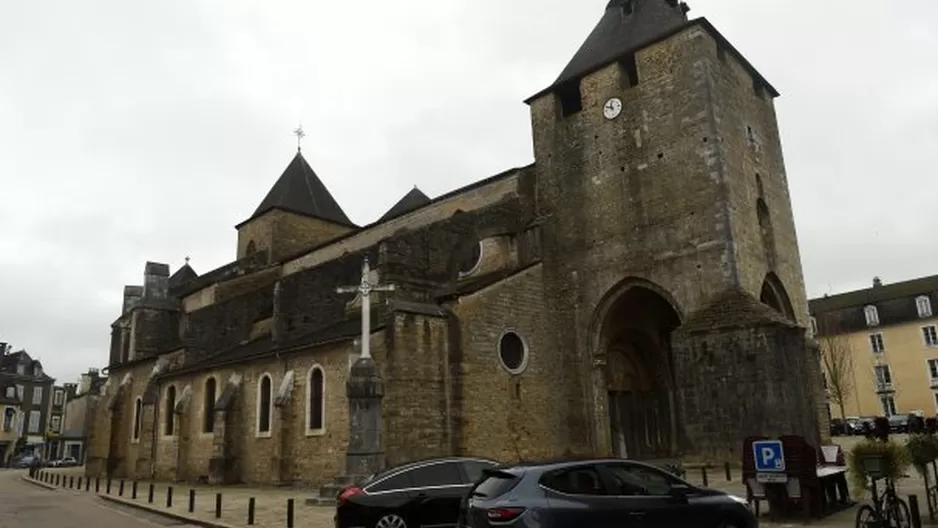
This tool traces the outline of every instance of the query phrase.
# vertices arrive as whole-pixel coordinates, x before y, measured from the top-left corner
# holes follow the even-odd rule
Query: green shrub
[[[890,440],[884,441],[876,439],[866,439],[856,444],[847,455],[847,462],[854,488],[860,496],[866,493],[867,475],[862,460],[867,457],[874,456],[881,456],[884,460],[886,477],[896,480],[903,476],[910,463],[909,453],[905,446]]]
[[[920,475],[925,475],[927,465],[938,458],[938,440],[935,436],[924,434],[913,434],[908,437],[905,445],[911,465],[918,471]]]

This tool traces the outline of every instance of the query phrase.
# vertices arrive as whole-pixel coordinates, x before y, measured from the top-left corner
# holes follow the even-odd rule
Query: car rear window
[[[521,479],[518,476],[507,472],[492,470],[483,470],[483,479],[472,491],[472,496],[487,498],[495,498],[503,495],[515,487]]]

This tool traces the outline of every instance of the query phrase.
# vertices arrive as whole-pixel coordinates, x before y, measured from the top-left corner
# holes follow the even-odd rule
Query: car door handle
[[[629,512],[629,517],[638,518],[644,517],[645,516],[647,512],[643,511],[632,511],[634,512]]]

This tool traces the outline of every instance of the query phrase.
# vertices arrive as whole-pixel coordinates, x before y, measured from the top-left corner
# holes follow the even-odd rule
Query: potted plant
[[[927,476],[927,465],[938,459],[938,439],[934,436],[926,434],[913,434],[908,437],[905,445],[911,465],[923,476]]]
[[[906,446],[890,440],[885,441],[874,439],[866,439],[856,444],[850,451],[848,457],[848,465],[855,489],[861,494],[865,493],[869,479],[881,479],[885,478],[895,480],[903,476],[910,462],[910,458]]]

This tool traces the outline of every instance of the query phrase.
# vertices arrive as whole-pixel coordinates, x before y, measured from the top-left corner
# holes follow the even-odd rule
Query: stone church
[[[194,481],[316,485],[378,466],[440,455],[476,455],[507,461],[575,455],[611,455],[643,459],[679,457],[738,457],[744,436],[801,434],[818,443],[824,405],[817,351],[808,331],[805,287],[773,99],[780,94],[705,18],[688,19],[688,5],[672,0],[610,0],[596,27],[553,84],[529,98],[535,161],[432,199],[415,188],[375,222],[362,226],[352,222],[299,151],[252,215],[238,225],[237,257],[232,263],[200,275],[187,264],[172,273],[167,263],[146,262],[142,285],[125,286],[122,314],[113,322],[107,384],[90,437],[89,474]],[[364,259],[369,261],[368,283],[395,287],[366,296],[336,292],[361,283]],[[371,359],[360,357],[364,299],[368,304]]]

